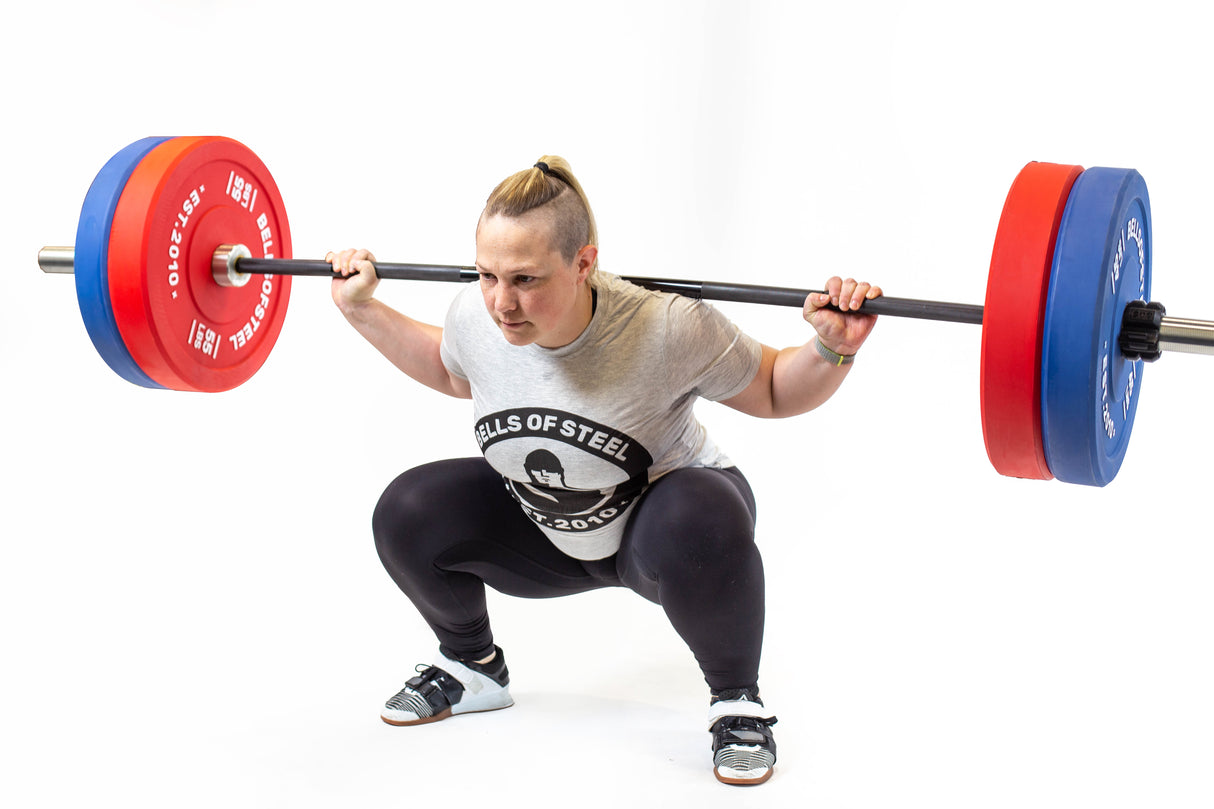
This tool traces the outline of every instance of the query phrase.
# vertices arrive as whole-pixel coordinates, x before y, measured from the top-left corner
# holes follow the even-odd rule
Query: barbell
[[[867,313],[982,325],[980,391],[984,441],[993,467],[1006,476],[1104,486],[1115,477],[1125,456],[1141,390],[1143,365],[1167,351],[1214,354],[1214,323],[1169,317],[1161,304],[1150,301],[1152,229],[1146,184],[1137,171],[1031,162],[1018,173],[1007,196],[995,236],[984,306],[886,297],[864,302]],[[285,318],[292,276],[333,276],[328,262],[291,260],[291,236],[282,197],[265,164],[246,146],[226,137],[159,137],[137,140],[114,155],[98,173],[85,197],[73,247],[44,247],[38,255],[39,268],[48,273],[74,273],[79,306],[88,333],[102,359],[123,379],[143,387],[206,392],[234,389],[257,372],[273,348]],[[809,290],[727,283],[627,277],[640,286],[702,299],[802,307]],[[469,282],[480,276],[469,266],[377,263],[377,273],[385,279]]]

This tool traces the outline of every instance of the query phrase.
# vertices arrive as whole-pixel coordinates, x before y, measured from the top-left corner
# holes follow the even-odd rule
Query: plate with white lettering
[[[1118,473],[1127,448],[1141,388],[1144,361],[1125,358],[1118,345],[1123,315],[1130,300],[1150,300],[1152,229],[1147,185],[1139,173],[1132,169],[1089,168],[1074,183],[1060,227],[1053,261],[1042,342],[1042,422],[1047,464],[1057,480],[1103,487]]]
[[[245,245],[254,258],[288,258],[292,255],[289,227],[282,198],[269,170],[251,150],[236,141],[221,137],[180,137],[167,140],[151,150],[132,171],[115,208],[109,238],[107,273],[114,318],[123,342],[140,369],[157,385],[169,389],[212,392],[232,389],[256,373],[270,353],[283,325],[290,292],[289,276],[254,275],[241,287],[220,286],[212,274],[212,256],[220,245]]]

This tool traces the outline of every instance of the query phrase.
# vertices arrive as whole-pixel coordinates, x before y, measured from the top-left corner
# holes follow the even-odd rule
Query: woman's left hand
[[[808,294],[803,309],[803,318],[815,328],[819,339],[825,347],[841,355],[856,354],[874,327],[877,316],[863,313],[862,304],[883,294],[879,286],[849,278],[845,280],[836,276],[828,279],[824,292]],[[838,311],[824,307],[828,306],[838,307]]]

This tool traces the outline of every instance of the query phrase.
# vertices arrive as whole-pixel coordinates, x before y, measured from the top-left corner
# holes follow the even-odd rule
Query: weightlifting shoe
[[[419,664],[416,668],[417,676],[409,679],[401,690],[386,702],[381,712],[382,721],[395,726],[409,726],[439,721],[458,714],[498,710],[514,705],[508,689],[509,675],[501,649],[496,647],[496,658],[486,664],[455,660],[448,656],[440,649],[438,659],[431,665]]]
[[[776,758],[776,746],[771,728],[777,721],[776,717],[768,715],[756,689],[734,689],[714,693],[709,710],[709,729],[713,736],[714,772],[716,778],[723,783],[734,785],[756,785],[766,782],[772,775]]]

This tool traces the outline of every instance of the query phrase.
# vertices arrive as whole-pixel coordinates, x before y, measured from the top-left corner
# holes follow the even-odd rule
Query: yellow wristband
[[[815,345],[818,352],[826,361],[837,367],[850,364],[854,361],[855,354],[847,355],[838,354],[824,345],[819,337],[815,337]]]

